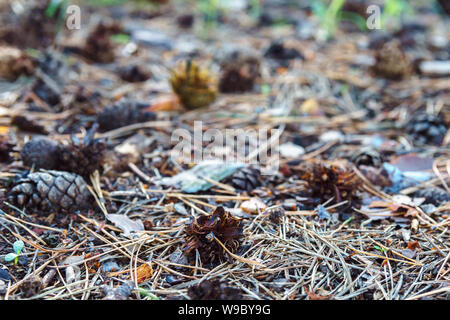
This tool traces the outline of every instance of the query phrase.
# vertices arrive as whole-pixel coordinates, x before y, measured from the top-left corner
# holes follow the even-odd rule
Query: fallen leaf
[[[121,214],[107,214],[107,219],[114,223],[115,226],[121,229],[124,233],[124,235],[128,237],[135,233],[139,231],[144,231],[145,229],[143,224],[141,220],[132,220],[126,216]]]
[[[146,281],[148,279],[153,275],[153,270],[151,266],[147,263],[145,263],[141,265],[136,269],[135,274],[138,284],[139,284]]]

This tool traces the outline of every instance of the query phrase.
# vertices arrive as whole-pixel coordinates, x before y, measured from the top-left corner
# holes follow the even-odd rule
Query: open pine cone
[[[17,181],[9,192],[9,200],[15,205],[40,212],[58,211],[71,213],[80,210],[89,208],[91,201],[91,195],[83,178],[75,174],[58,171],[41,171],[28,174],[26,177]]]
[[[307,182],[307,193],[314,198],[320,198],[324,202],[333,197],[334,197],[333,203],[338,203],[345,200],[348,200],[350,206],[356,199],[356,193],[361,183],[361,181],[355,173],[345,162],[337,161],[313,160],[309,160],[299,164],[299,165],[288,169],[301,179]]]
[[[190,224],[186,226],[186,242],[183,247],[183,248],[187,255],[194,253],[197,248],[203,261],[212,263],[224,258],[225,254],[223,249],[214,238],[217,238],[226,248],[232,252],[236,251],[240,245],[240,240],[242,237],[242,230],[241,221],[237,218],[233,217],[231,213],[225,211],[223,207],[217,207],[215,211],[210,215],[202,215],[193,220]]]
[[[172,71],[170,82],[173,90],[177,95],[183,105],[188,109],[194,109],[208,106],[210,104],[215,100],[217,92],[217,84],[215,79],[210,74],[209,70],[201,67],[196,63],[190,60],[180,64],[180,66]]]

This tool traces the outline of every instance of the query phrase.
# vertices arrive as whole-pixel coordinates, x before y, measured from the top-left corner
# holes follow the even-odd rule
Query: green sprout
[[[200,0],[198,3],[198,7],[203,16],[203,21],[206,27],[209,28],[214,28],[216,27],[219,16],[219,2],[216,0]]]
[[[319,37],[324,40],[328,40],[334,35],[337,28],[342,17],[342,7],[345,3],[346,0],[332,0],[328,7],[323,1],[316,1],[312,3],[312,9],[315,15],[319,18],[320,22],[320,30]]]
[[[381,16],[381,20],[383,28],[386,28],[387,24],[392,24],[395,30],[400,27],[402,18],[405,14],[409,14],[409,15],[414,13],[414,11],[410,4],[405,0],[386,0],[382,15]]]
[[[5,259],[6,262],[9,262],[14,261],[14,265],[17,265],[19,257],[23,248],[24,248],[24,243],[22,240],[18,240],[14,242],[13,247],[14,252],[12,253],[7,254],[4,259]]]

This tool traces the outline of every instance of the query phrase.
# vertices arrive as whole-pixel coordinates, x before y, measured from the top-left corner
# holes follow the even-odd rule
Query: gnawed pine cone
[[[221,75],[219,81],[219,90],[225,93],[252,91],[255,82],[260,76],[260,59],[257,54],[249,50],[244,50],[234,49],[226,53],[225,54],[220,63],[221,67]]]
[[[229,251],[234,252],[238,249],[243,236],[241,220],[235,217],[230,213],[225,211],[223,207],[217,207],[212,214],[200,216],[194,219],[187,225],[185,230],[186,234],[186,241],[182,248],[187,256],[195,254],[195,249],[199,251],[202,260],[206,263],[214,263],[223,259],[226,255],[222,247],[214,239],[218,239]]]
[[[98,116],[98,122],[102,131],[106,131],[137,123],[149,121],[154,120],[156,117],[154,113],[145,110],[149,105],[141,102],[133,101],[126,99],[122,99],[116,103],[103,109]]]
[[[85,178],[87,178],[96,170],[101,171],[106,149],[106,143],[102,140],[93,138],[98,125],[96,123],[86,134],[83,140],[78,139],[76,136],[72,136],[72,140],[70,144],[66,145],[60,145],[59,150],[59,155],[57,169],[63,171],[67,171],[79,174]]]
[[[89,208],[91,203],[91,195],[83,178],[75,174],[59,171],[50,170],[31,173],[24,178],[20,179],[12,188],[9,193],[9,197],[11,202],[16,205],[27,209],[34,210],[41,212],[60,211],[69,213]]]
[[[226,283],[222,281],[216,280],[212,281],[206,280],[198,284],[192,286],[188,288],[188,293],[189,297],[193,300],[242,300],[242,294],[241,290],[230,286]]]
[[[115,58],[114,51],[115,44],[111,40],[111,35],[122,33],[123,29],[121,25],[114,22],[100,22],[91,32],[86,40],[85,44],[84,49],[85,56],[94,61],[101,63],[109,63],[113,62]]]

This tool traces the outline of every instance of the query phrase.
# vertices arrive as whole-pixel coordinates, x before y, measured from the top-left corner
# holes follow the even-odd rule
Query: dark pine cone
[[[442,118],[441,117],[426,113],[419,113],[411,119],[406,126],[406,132],[410,135],[414,142],[421,144],[425,144],[428,143],[438,145],[442,143],[447,131],[447,128]]]
[[[156,117],[154,113],[144,110],[149,107],[149,104],[142,103],[125,99],[123,99],[118,102],[114,104],[103,109],[98,116],[98,122],[102,131],[106,131],[137,123],[149,121],[154,120]]]
[[[230,179],[230,182],[232,186],[239,190],[250,192],[261,185],[261,178],[260,180],[261,173],[259,169],[254,167],[246,167],[233,174]]]
[[[225,57],[221,63],[221,74],[219,82],[219,91],[226,93],[252,91],[255,82],[260,76],[260,60],[258,56],[250,51],[244,50],[233,50]]]
[[[58,143],[52,140],[45,137],[34,138],[25,144],[22,149],[20,153],[24,166],[32,167],[34,165],[36,169],[42,168],[43,169],[55,169],[58,163],[59,147]]]
[[[134,83],[135,82],[142,82],[147,80],[151,77],[152,73],[148,69],[143,66],[137,64],[133,64],[131,65],[123,66],[118,69],[118,73],[121,79],[125,81]]]
[[[408,77],[411,73],[412,69],[412,65],[410,61],[402,49],[399,40],[391,40],[383,45],[380,49],[376,51],[375,58],[376,61],[374,66],[372,68],[372,72],[377,76],[392,80],[401,80]]]
[[[363,165],[376,167],[380,167],[382,163],[382,157],[380,153],[376,150],[372,148],[368,147],[359,150],[352,155],[351,160],[354,164],[358,166]]]
[[[116,23],[99,23],[89,35],[87,39],[85,44],[84,51],[85,55],[90,59],[97,62],[104,63],[109,63],[113,62],[115,58],[114,53],[114,44],[110,38],[112,35],[121,33],[123,31],[121,26]]]
[[[307,194],[324,202],[334,197],[333,203],[338,203],[345,200],[349,201],[348,205],[355,205],[354,202],[358,200],[356,193],[361,184],[361,180],[358,177],[345,162],[340,161],[308,160],[294,167],[290,168],[290,172],[296,174],[301,179],[308,183],[308,187]]]
[[[181,28],[187,29],[192,27],[192,26],[194,22],[195,18],[193,14],[185,14],[178,16],[176,22],[177,20],[177,25]]]
[[[278,60],[283,60],[304,59],[304,56],[298,51],[294,48],[286,48],[281,40],[274,40],[270,45],[268,49],[266,50],[265,55],[266,57]]]
[[[192,254],[195,255],[195,250],[198,250],[203,261],[213,263],[218,260],[222,260],[225,256],[225,252],[214,238],[217,238],[229,251],[234,252],[239,248],[242,235],[242,227],[240,219],[236,218],[230,213],[225,211],[223,207],[217,207],[211,215],[203,215],[194,219],[187,225],[185,230],[186,234],[186,242],[183,247],[187,256]]]
[[[59,150],[59,160],[57,168],[62,171],[67,171],[76,173],[87,179],[95,170],[101,171],[103,161],[106,149],[106,143],[102,140],[93,138],[98,125],[94,125],[86,134],[82,141],[73,135],[71,143],[68,145],[60,145]]]
[[[10,201],[18,206],[41,212],[59,211],[72,213],[76,211],[89,208],[91,200],[91,195],[83,178],[80,176],[66,172],[56,171],[42,171],[31,173],[26,176],[15,183],[9,193]]]
[[[6,162],[10,161],[10,152],[13,151],[14,145],[15,144],[10,143],[7,138],[6,136],[0,136],[0,162]]]
[[[445,203],[450,202],[450,194],[443,189],[436,187],[427,187],[429,188],[419,190],[414,193],[414,197],[423,198],[425,198],[427,203],[431,203],[437,206],[438,206]]]
[[[192,286],[188,288],[188,294],[191,300],[242,300],[242,294],[241,290],[232,287],[228,285],[224,282],[217,280],[212,281],[208,280],[205,280],[200,283],[196,285]]]
[[[442,8],[447,15],[450,15],[450,2],[447,0],[438,0],[439,3]]]

